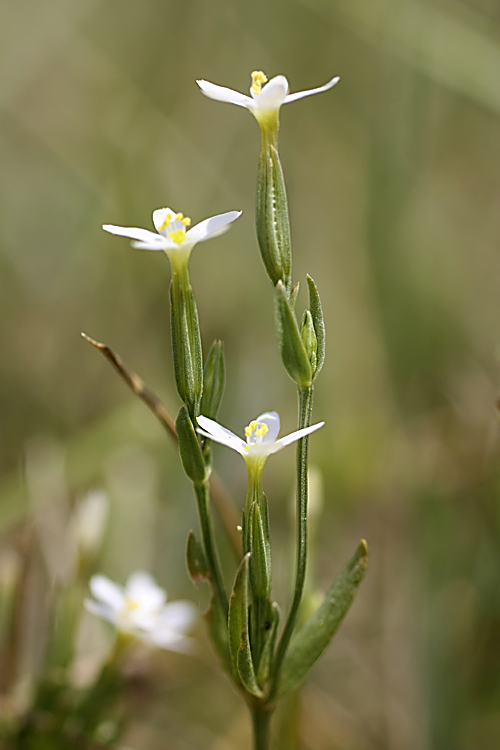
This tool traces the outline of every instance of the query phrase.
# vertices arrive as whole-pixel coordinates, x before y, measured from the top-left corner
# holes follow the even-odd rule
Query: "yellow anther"
[[[269,429],[267,425],[268,424],[262,423],[260,427],[255,432],[256,437],[263,437],[268,433]]]
[[[268,81],[267,77],[264,72],[260,71],[254,71],[251,73],[252,83],[251,90],[253,94],[257,95],[261,93],[262,85]]]
[[[182,221],[182,220],[184,217],[182,212],[178,212],[175,217],[175,221]]]
[[[126,606],[128,610],[133,611],[138,609],[139,608],[139,604],[132,598],[127,596],[126,601]]]
[[[160,228],[159,227],[159,231],[161,231],[167,228],[167,227],[171,222],[173,218],[173,216],[171,213],[167,213],[164,222]]]
[[[188,217],[184,217],[182,220],[182,224],[185,226],[189,226],[191,223],[191,219]]]
[[[259,423],[255,420],[254,420],[246,427],[245,428],[245,434],[248,439],[254,432],[257,428]]]
[[[186,237],[186,233],[185,229],[178,229],[171,232],[170,232],[168,236],[171,240],[177,244],[181,244],[185,241]]]

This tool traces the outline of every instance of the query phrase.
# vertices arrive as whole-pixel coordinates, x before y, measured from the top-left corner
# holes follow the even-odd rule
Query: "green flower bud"
[[[224,349],[223,342],[215,340],[209,351],[206,362],[204,372],[204,383],[203,392],[200,409],[201,414],[211,419],[216,419],[223,394],[225,383],[225,372]]]
[[[275,321],[279,348],[284,366],[288,374],[300,388],[311,386],[313,374],[308,355],[299,331],[296,319],[289,302],[283,283],[279,282],[276,287],[275,306]]]
[[[317,363],[317,339],[311,314],[309,310],[304,311],[301,327],[301,338],[311,366],[313,378],[315,374]]]

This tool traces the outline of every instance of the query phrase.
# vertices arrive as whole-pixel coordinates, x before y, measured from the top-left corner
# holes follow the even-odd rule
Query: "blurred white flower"
[[[89,611],[114,625],[118,631],[135,636],[143,642],[153,646],[186,653],[193,650],[194,641],[185,635],[196,619],[197,610],[194,604],[188,601],[176,601],[167,603],[167,596],[165,591],[157,585],[153,578],[147,572],[136,572],[129,577],[125,587],[121,587],[105,576],[95,575],[90,580],[89,586],[94,599],[85,599],[85,606]]]
[[[188,257],[192,249],[196,244],[220,235],[227,231],[229,225],[241,215],[241,211],[232,211],[211,217],[188,229],[191,222],[189,218],[168,208],[162,208],[154,211],[152,217],[156,233],[145,229],[132,227],[123,227],[105,224],[102,228],[109,233],[127,237],[133,239],[132,246],[137,249],[157,251],[164,251],[170,258],[179,256]]]
[[[335,77],[321,87],[300,92],[289,94],[289,85],[285,76],[279,75],[268,81],[267,76],[261,71],[255,71],[251,73],[252,83],[250,90],[250,97],[228,88],[216,85],[204,80],[198,80],[197,83],[203,93],[208,97],[215,100],[235,104],[251,111],[258,120],[272,112],[277,112],[283,104],[289,103],[311,95],[329,90],[339,81],[339,77]]]
[[[263,464],[268,456],[279,451],[290,444],[324,426],[323,422],[301,429],[279,439],[280,422],[279,415],[275,412],[267,412],[260,415],[245,428],[245,441],[216,422],[204,416],[197,417],[197,421],[201,429],[197,429],[199,433],[240,453],[248,464]]]

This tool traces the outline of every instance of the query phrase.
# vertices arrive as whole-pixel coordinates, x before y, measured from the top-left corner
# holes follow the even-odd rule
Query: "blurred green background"
[[[100,569],[121,582],[138,566],[152,571],[173,597],[201,598],[186,578],[184,548],[188,530],[198,526],[190,487],[180,471],[176,453],[153,418],[79,334],[82,330],[114,347],[174,411],[178,408],[169,349],[168,262],[162,254],[132,252],[127,242],[101,232],[101,223],[150,227],[151,210],[167,204],[197,220],[236,208],[245,213],[226,236],[197,247],[190,262],[206,351],[215,336],[225,340],[228,383],[220,420],[236,432],[261,410],[278,409],[286,432],[295,426],[295,391],[280,365],[272,323],[272,292],[257,251],[253,219],[259,136],[257,124],[245,110],[204,99],[194,82],[197,77],[246,92],[252,69],[288,76],[292,92],[321,85],[335,74],[343,79],[334,91],[282,108],[281,153],[288,186],[294,246],[294,280],[315,277],[323,297],[328,333],[328,358],[316,390],[315,418],[328,424],[311,442],[311,458],[323,473],[324,509],[315,551],[318,587],[326,588],[363,535],[369,542],[372,564],[352,611],[300,696],[301,747],[310,750],[475,750],[500,744],[500,463],[497,416],[500,260],[500,6],[493,0],[256,0],[252,3],[224,0],[4,0],[0,12],[0,548],[6,548],[32,506],[35,483],[48,505],[58,496],[71,499],[92,488],[103,487],[112,498],[112,518]],[[208,653],[198,660],[164,652],[155,663],[155,678],[139,686],[126,747],[225,750],[249,747],[247,712],[219,671],[201,626],[197,629]],[[293,566],[289,538],[292,527],[293,450],[276,456],[266,468],[265,487],[271,506],[277,595],[285,609]],[[246,487],[243,462],[222,448],[214,450],[217,467],[240,504]]]

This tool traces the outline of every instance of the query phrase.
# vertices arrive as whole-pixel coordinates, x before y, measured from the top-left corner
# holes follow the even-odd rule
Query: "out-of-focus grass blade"
[[[470,14],[459,16],[414,0],[380,0],[375,3],[368,0],[341,0],[333,4],[327,0],[299,0],[304,6],[316,8],[321,14],[332,13],[354,33],[380,46],[388,47],[407,64],[444,86],[500,114],[500,80],[498,74],[500,67],[500,42]]]

